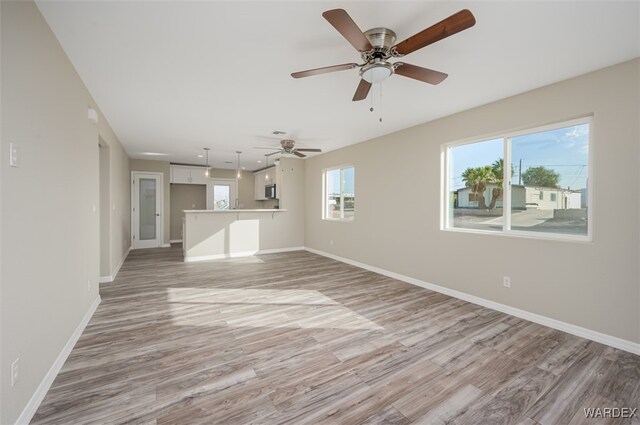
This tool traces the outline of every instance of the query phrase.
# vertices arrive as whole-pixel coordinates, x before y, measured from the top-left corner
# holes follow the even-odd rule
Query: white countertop
[[[183,210],[184,213],[238,213],[251,212],[249,213],[258,212],[286,212],[286,209],[232,209],[230,210]]]

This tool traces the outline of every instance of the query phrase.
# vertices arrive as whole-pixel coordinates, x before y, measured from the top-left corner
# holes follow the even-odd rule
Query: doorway
[[[163,204],[163,173],[139,172],[132,172],[132,187],[131,191],[132,197],[132,245],[133,249],[161,247],[163,242],[162,208]]]

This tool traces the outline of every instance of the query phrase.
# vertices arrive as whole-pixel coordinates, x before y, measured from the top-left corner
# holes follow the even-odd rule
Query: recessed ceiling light
[[[205,156],[201,154],[198,154],[197,156],[198,158],[202,158]]]
[[[261,160],[257,160],[257,163],[262,163],[262,161]]]
[[[152,156],[166,156],[169,154],[164,153],[150,152],[142,152],[141,155]]]

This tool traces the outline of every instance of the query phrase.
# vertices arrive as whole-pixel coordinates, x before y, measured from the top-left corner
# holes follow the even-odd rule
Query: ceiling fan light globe
[[[384,63],[376,63],[364,66],[360,71],[361,78],[370,83],[373,84],[379,83],[390,77],[393,73],[393,66],[386,62]]]

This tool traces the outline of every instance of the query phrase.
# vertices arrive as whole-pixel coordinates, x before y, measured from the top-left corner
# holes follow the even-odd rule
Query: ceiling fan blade
[[[302,78],[327,73],[355,68],[358,65],[355,63],[347,63],[349,64],[344,64],[325,67],[317,68],[293,73],[290,75],[294,78]]]
[[[273,147],[253,147],[253,149],[260,149],[277,150],[281,150],[281,148]]]
[[[469,10],[464,9],[456,13],[428,28],[418,33],[395,45],[393,48],[395,56],[402,56],[410,53],[471,27],[476,23],[475,18]]]
[[[356,91],[352,100],[354,101],[358,101],[366,99],[372,84],[363,79],[361,79]]]
[[[304,152],[322,152],[322,150],[321,149],[313,148],[302,148],[298,149],[294,149],[297,151]]]
[[[371,50],[373,47],[367,38],[345,10],[341,9],[334,9],[324,12],[322,15],[356,50],[362,52]]]
[[[265,156],[269,156],[281,153],[281,150],[277,150],[276,152],[268,153],[270,154],[265,154]]]
[[[409,64],[401,62],[398,62],[394,72],[396,74],[435,85],[438,84],[448,77],[448,74],[433,70]]]
[[[297,156],[301,158],[303,158],[307,156],[303,154],[297,151],[298,150],[294,150],[290,153],[292,153]]]

